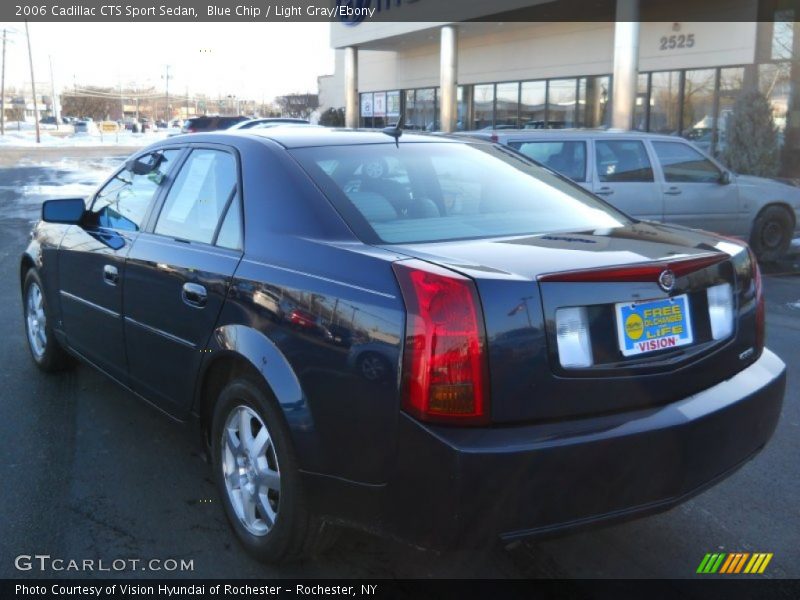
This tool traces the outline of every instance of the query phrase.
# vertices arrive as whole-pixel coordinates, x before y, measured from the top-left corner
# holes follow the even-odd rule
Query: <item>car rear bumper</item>
[[[656,408],[556,423],[483,429],[428,426],[403,415],[401,419],[396,470],[380,494],[380,506],[372,506],[379,515],[379,529],[416,542],[441,547],[498,535],[505,538],[545,535],[664,510],[683,501],[731,473],[759,451],[771,437],[780,415],[786,380],[784,363],[767,349],[758,361],[728,380],[678,402]]]

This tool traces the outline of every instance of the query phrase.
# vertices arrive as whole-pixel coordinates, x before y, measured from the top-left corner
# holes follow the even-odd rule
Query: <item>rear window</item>
[[[509,146],[513,147],[532,159],[565,176],[575,181],[582,182],[586,181],[586,143],[581,141],[533,141],[531,142],[510,142]]]
[[[614,228],[628,222],[626,217],[584,190],[509,150],[498,146],[449,143],[401,143],[398,148],[393,144],[318,147],[295,149],[292,154],[322,189],[358,236],[368,243],[412,243]]]

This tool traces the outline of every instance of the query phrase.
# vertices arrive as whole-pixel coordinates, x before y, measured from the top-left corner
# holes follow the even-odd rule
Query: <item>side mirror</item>
[[[80,198],[73,198],[69,199],[58,199],[45,201],[42,206],[42,221],[51,223],[72,224],[80,224],[82,220],[86,208],[84,200]]]
[[[732,181],[731,175],[729,171],[726,170],[721,173],[719,180],[720,185],[727,185],[731,183]]]

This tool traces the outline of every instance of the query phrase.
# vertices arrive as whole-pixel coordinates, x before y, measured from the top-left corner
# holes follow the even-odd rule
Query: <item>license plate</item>
[[[684,294],[673,298],[632,303],[616,303],[617,327],[619,346],[623,356],[630,356],[678,347],[693,343],[693,337],[689,307],[688,296]]]

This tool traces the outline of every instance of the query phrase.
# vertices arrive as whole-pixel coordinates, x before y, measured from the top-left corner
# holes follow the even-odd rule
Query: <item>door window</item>
[[[240,203],[237,198],[234,198],[229,207],[219,232],[216,242],[218,246],[235,250],[242,250],[241,216]]]
[[[654,182],[652,166],[642,142],[633,140],[598,140],[595,144],[598,179],[602,182]]]
[[[134,174],[130,169],[124,169],[117,174],[97,193],[90,212],[93,218],[93,224],[99,227],[130,231],[137,231],[141,228],[150,203],[158,188],[164,181],[166,175],[181,151],[176,149],[151,154],[140,158],[139,162],[157,165],[152,172],[145,174]]]
[[[582,182],[586,180],[586,143],[577,141],[547,141],[545,142],[511,142],[509,145],[519,150],[524,154],[553,170],[575,181]]]
[[[671,142],[653,142],[653,147],[664,172],[665,181],[672,183],[680,182],[699,183],[705,183],[718,182],[721,175],[720,169],[698,151],[686,144]]]
[[[236,161],[232,155],[223,151],[207,149],[193,150],[178,174],[164,204],[155,227],[155,233],[185,240],[207,243],[213,243],[215,234],[220,218],[235,195],[237,179],[236,172]]]

